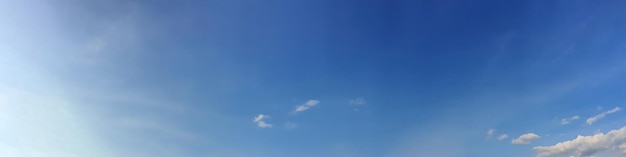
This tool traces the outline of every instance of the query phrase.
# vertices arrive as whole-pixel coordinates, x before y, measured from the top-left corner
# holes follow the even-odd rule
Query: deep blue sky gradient
[[[1,19],[0,56],[0,93],[7,95],[6,104],[15,105],[35,97],[45,102],[51,97],[68,103],[66,107],[72,116],[61,120],[65,129],[51,130],[43,139],[53,141],[58,133],[80,130],[79,142],[53,144],[53,149],[80,155],[112,153],[116,156],[137,156],[304,157],[405,157],[413,156],[524,157],[536,155],[531,147],[551,145],[583,135],[591,135],[597,130],[606,131],[623,128],[626,116],[620,111],[591,125],[584,124],[587,118],[625,104],[626,82],[626,1],[547,1],[543,0],[511,1],[485,0],[478,1],[326,0],[299,1],[287,0],[117,1],[94,0],[88,1],[62,0],[51,2],[33,0],[32,2],[8,1]],[[530,132],[540,135],[540,140],[528,145],[512,145],[509,140]],[[27,140],[18,140],[7,136],[0,136],[1,149],[28,145]],[[252,120],[259,114],[269,115],[272,128],[259,128]],[[293,109],[309,100],[320,100],[319,104],[306,111],[294,113]],[[562,126],[559,120],[576,115],[582,119]],[[5,125],[13,127],[23,122],[16,118]],[[366,100],[365,104],[350,104],[357,97]],[[496,129],[496,136],[486,137],[487,129]],[[502,133],[510,137],[501,141],[494,138]],[[6,108],[8,117],[21,114]],[[25,157],[29,149],[16,149]],[[286,128],[287,123],[296,124],[297,128]],[[40,102],[22,108],[39,107]],[[32,93],[20,96],[5,93]],[[31,136],[26,132],[17,136]],[[91,152],[82,151],[87,146]],[[54,115],[52,111],[40,111]]]

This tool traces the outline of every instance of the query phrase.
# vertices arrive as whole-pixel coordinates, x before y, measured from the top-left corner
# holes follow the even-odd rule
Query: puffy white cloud
[[[258,127],[263,128],[271,128],[272,126],[272,124],[267,123],[262,120],[265,119],[269,118],[269,116],[263,114],[259,114],[259,115],[255,117],[253,122],[257,124]]]
[[[561,120],[561,124],[564,125],[568,124],[572,121],[580,119],[580,117],[578,116],[574,116],[570,118],[565,118]]]
[[[597,121],[598,120],[599,120],[610,114],[620,111],[622,109],[619,107],[615,107],[615,108],[606,112],[601,113],[595,116],[588,118],[586,122],[587,122],[588,125],[590,125]]]
[[[508,136],[507,134],[503,134],[497,137],[498,140],[503,140],[509,137]]]
[[[524,134],[515,139],[513,139],[511,143],[514,144],[528,144],[540,138],[541,137],[536,134],[532,133],[526,133],[528,134]]]
[[[294,113],[296,112],[300,112],[305,111],[309,109],[314,106],[315,106],[321,102],[318,100],[308,100],[308,101],[301,105],[295,107],[297,108],[295,109]]]
[[[591,156],[599,152],[609,150],[614,150],[619,151],[626,154],[626,126],[618,130],[614,130],[610,131],[606,134],[600,133],[590,136],[582,136],[580,135],[576,138],[572,140],[561,142],[551,146],[539,146],[532,148],[538,153],[536,157],[546,157],[563,156],[584,157]]]

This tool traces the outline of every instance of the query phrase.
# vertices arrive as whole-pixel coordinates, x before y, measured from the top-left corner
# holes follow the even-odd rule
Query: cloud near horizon
[[[623,155],[626,155],[626,126],[625,126],[618,130],[614,130],[610,131],[606,134],[600,133],[590,136],[582,136],[580,135],[576,138],[568,141],[560,142],[554,145],[550,146],[538,146],[533,148],[537,153],[537,157],[569,156],[578,157],[582,157],[591,156],[599,152],[610,150],[614,150],[617,151]]]

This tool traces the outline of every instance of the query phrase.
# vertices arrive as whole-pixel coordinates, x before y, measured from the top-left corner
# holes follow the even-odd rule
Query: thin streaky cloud
[[[308,106],[313,106],[317,105],[320,101],[318,100],[309,100],[304,104]]]
[[[367,102],[364,98],[360,97],[356,97],[358,98],[355,98],[351,100],[350,100],[349,104],[354,105],[363,105],[367,103]]]
[[[487,132],[487,137],[491,137],[495,132],[495,129],[489,129]]]
[[[619,111],[622,109],[619,107],[615,107],[615,108],[606,112],[601,113],[595,116],[588,118],[586,122],[589,125],[591,125],[597,121],[606,117],[608,115]]]
[[[293,112],[295,113],[305,111],[309,109],[314,106],[315,106],[321,102],[319,100],[311,99],[313,100],[308,100],[308,101],[301,105],[296,106],[295,110]]]

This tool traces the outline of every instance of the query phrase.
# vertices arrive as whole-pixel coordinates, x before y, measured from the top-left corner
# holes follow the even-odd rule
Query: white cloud
[[[265,119],[269,118],[269,116],[263,114],[259,114],[259,115],[255,117],[253,122],[257,124],[258,127],[263,128],[271,128],[272,126],[272,124],[267,123],[262,120]]]
[[[311,107],[304,105],[299,105],[301,106],[297,106],[295,110],[297,112],[299,112],[304,111],[309,109]]]
[[[615,108],[606,112],[601,113],[595,116],[588,118],[586,122],[587,122],[588,125],[590,125],[601,119],[610,114],[620,111],[622,109],[619,107],[615,107]]]
[[[508,136],[507,134],[503,134],[497,137],[498,140],[503,140],[509,137]]]
[[[561,125],[565,125],[570,123],[572,121],[580,119],[580,117],[578,116],[574,116],[570,118],[565,118],[561,120]]]
[[[316,105],[321,101],[317,100],[309,100],[304,104],[310,106],[315,106]]]
[[[264,118],[265,118],[266,115],[260,114],[254,118],[254,122],[258,122],[262,120]]]
[[[362,105],[366,104],[366,100],[364,98],[360,97],[350,100],[350,104],[353,105]]]
[[[582,136],[580,135],[576,138],[572,140],[561,142],[551,146],[539,146],[532,148],[538,153],[537,157],[569,156],[578,157],[584,157],[591,156],[599,152],[609,150],[613,150],[621,152],[626,154],[626,126],[618,130],[612,130],[605,134],[601,133],[596,134],[591,136]]]
[[[308,100],[308,101],[301,105],[295,107],[297,108],[295,109],[294,113],[299,112],[305,111],[311,108],[311,107],[315,106],[321,102],[318,100]]]
[[[262,121],[258,121],[260,122],[257,122],[258,127],[263,128],[271,128],[272,126],[272,124],[269,124]]]
[[[489,129],[487,132],[487,136],[490,137],[494,134],[495,130],[496,129]]]
[[[524,134],[515,139],[513,139],[511,143],[514,144],[528,144],[540,138],[541,137],[536,134],[532,133],[526,133],[528,134]]]

